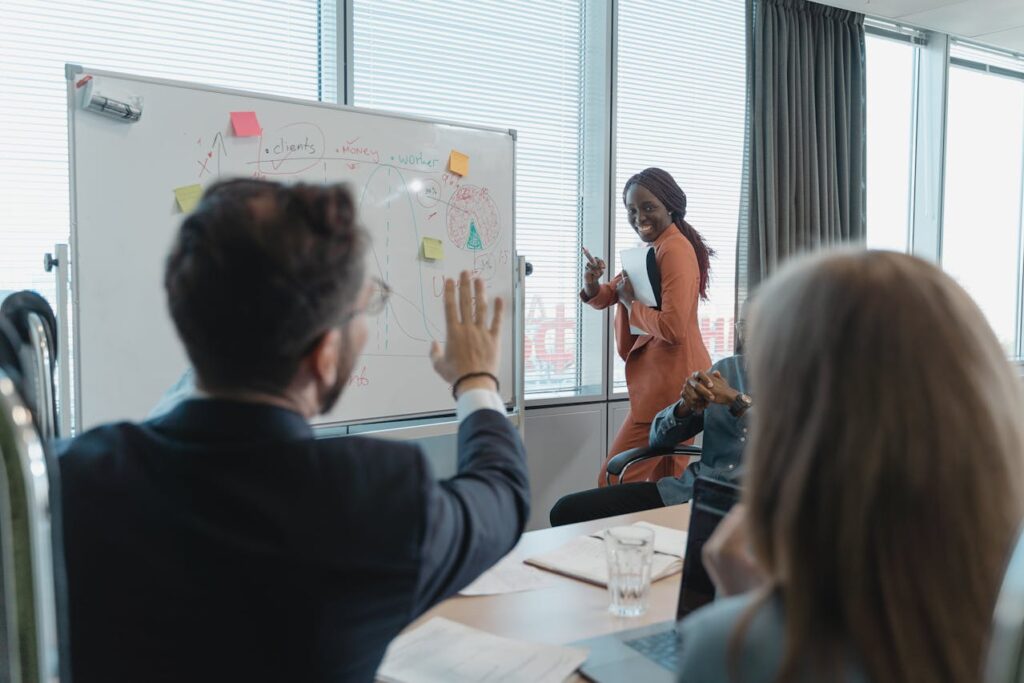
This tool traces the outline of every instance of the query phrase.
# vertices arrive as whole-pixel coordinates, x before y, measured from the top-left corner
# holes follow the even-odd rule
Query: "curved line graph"
[[[405,301],[418,310],[422,318],[424,332],[430,339],[426,339],[412,335],[401,323],[392,303],[387,304],[389,311],[394,315],[396,323],[403,333],[411,339],[418,341],[443,341],[441,330],[427,317],[425,298],[422,284],[423,278],[422,263],[417,259],[417,267],[420,285],[420,303],[418,307],[414,301],[394,291],[392,295]],[[400,169],[392,165],[380,164],[370,175],[364,185],[360,196],[359,205],[363,206],[372,181],[381,170],[387,169],[396,173],[403,187],[408,187],[405,178]],[[421,238],[415,208],[408,192],[403,192],[409,207],[409,212],[414,234],[415,244],[419,245]],[[378,274],[383,277],[384,273],[375,243],[371,240],[371,247]],[[432,332],[431,327],[436,331],[437,335]]]

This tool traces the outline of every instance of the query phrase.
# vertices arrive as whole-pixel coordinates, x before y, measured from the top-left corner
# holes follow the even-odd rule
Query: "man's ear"
[[[323,334],[307,356],[308,370],[321,385],[330,386],[336,383],[340,365],[341,333],[339,329],[333,328]]]

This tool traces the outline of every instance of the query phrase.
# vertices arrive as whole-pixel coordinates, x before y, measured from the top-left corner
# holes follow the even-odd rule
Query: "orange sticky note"
[[[450,154],[448,165],[451,173],[461,176],[466,176],[469,171],[469,156],[455,150],[452,150]]]
[[[422,238],[422,248],[424,258],[428,260],[442,260],[444,257],[443,242],[439,239],[427,237]]]
[[[262,135],[262,129],[259,123],[255,112],[249,111],[244,112],[230,112],[231,120],[235,136],[240,137],[253,137]]]
[[[203,193],[203,187],[198,183],[193,185],[185,186],[174,189],[174,192],[178,205],[183,213],[189,213],[196,207]]]

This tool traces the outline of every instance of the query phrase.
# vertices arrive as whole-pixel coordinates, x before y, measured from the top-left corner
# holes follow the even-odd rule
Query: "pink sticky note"
[[[262,129],[259,123],[255,112],[249,111],[243,112],[230,112],[231,120],[235,136],[242,137],[249,137],[260,136],[262,133]]]

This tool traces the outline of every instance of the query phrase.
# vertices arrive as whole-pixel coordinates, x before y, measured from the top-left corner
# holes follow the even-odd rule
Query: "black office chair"
[[[607,464],[605,479],[607,485],[611,485],[622,482],[628,469],[636,463],[654,458],[685,455],[700,458],[703,449],[699,446],[685,445],[677,445],[671,448],[646,446],[627,450],[612,457]],[[612,481],[613,475],[617,480]],[[691,464],[695,461],[691,460]]]
[[[15,333],[14,339],[17,367],[15,371],[19,373],[22,398],[33,412],[35,423],[43,439],[48,441],[58,436],[58,424],[54,375],[57,359],[57,328],[55,316],[48,302],[38,293],[26,290],[9,295],[0,305],[0,319],[5,319]]]
[[[70,681],[67,643],[66,596],[60,524],[59,482],[51,452],[37,430],[32,411],[23,399],[22,379],[25,375],[21,337],[8,320],[0,315],[0,653],[0,683],[50,683],[60,680]]]

